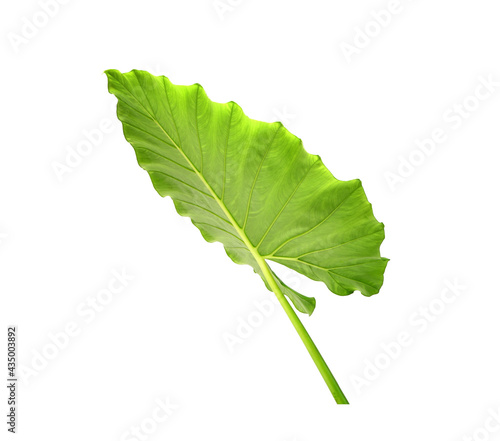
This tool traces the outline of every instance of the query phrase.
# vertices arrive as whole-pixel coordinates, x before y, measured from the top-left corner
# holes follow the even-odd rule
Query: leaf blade
[[[340,295],[347,295],[358,289],[365,295],[373,295],[380,289],[387,260],[380,257],[379,247],[383,239],[383,226],[374,217],[359,180],[337,181],[317,156],[308,154],[302,146],[302,141],[286,130],[281,123],[265,123],[249,119],[236,103],[213,103],[200,85],[175,86],[166,77],[156,77],[144,71],[132,71],[124,75],[115,70],[108,70],[108,90],[118,97],[118,116],[123,125],[124,135],[134,148],[140,166],[148,171],[154,186],[160,195],[172,197],[178,214],[190,217],[206,240],[222,242],[229,257],[236,263],[250,265],[262,278],[269,290],[269,282],[263,274],[260,262],[269,258],[315,280],[323,281],[331,291]],[[272,272],[274,278],[299,311],[311,314],[315,306],[315,300],[302,295],[288,287]],[[329,267],[341,258],[344,265]],[[317,262],[328,262],[326,266]]]

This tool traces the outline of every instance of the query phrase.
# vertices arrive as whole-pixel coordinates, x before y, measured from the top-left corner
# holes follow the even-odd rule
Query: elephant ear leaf
[[[248,118],[234,101],[224,104],[212,102],[200,85],[180,86],[172,84],[167,78],[136,70],[123,74],[116,70],[107,70],[109,91],[118,98],[117,115],[122,123],[125,137],[134,149],[140,166],[148,172],[155,188],[160,195],[172,197],[178,214],[189,217],[208,242],[222,242],[229,257],[238,264],[248,264],[261,276],[268,289],[281,289],[299,311],[311,314],[315,306],[315,299],[302,295],[285,285],[269,268],[266,261],[274,261],[324,284],[335,294],[347,295],[356,290],[367,296],[378,293],[383,281],[383,275],[388,259],[380,257],[380,245],[384,238],[384,226],[376,220],[359,180],[343,181],[335,179],[318,156],[306,153],[301,140],[292,134],[280,123],[265,123]]]

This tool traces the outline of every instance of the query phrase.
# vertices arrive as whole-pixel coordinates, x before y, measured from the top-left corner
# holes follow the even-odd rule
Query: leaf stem
[[[183,151],[168,134],[157,120],[151,114],[151,117],[178,150],[209,191],[239,235],[255,259],[262,271],[264,276],[272,289],[303,342],[331,392],[337,404],[349,404],[345,396],[322,356],[297,315],[294,310],[288,302],[275,280],[265,259],[258,253],[257,248],[253,246],[245,233],[244,228],[240,227],[225,205],[206,180],[202,173],[198,170]]]
[[[272,275],[268,265],[262,258],[259,263],[264,274],[277,298],[296,330],[327,385],[337,404],[349,404],[349,403],[321,354],[297,315],[285,297]]]

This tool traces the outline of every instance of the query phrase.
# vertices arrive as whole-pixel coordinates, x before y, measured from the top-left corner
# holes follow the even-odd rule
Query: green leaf
[[[148,172],[159,195],[172,197],[178,214],[189,217],[208,242],[222,242],[229,257],[238,264],[248,264],[260,275],[270,290],[281,290],[292,302],[297,310],[311,314],[315,306],[315,299],[301,295],[284,284],[269,268],[266,261],[274,261],[317,281],[322,281],[334,294],[347,295],[356,290],[367,296],[378,293],[383,281],[383,275],[388,259],[381,258],[379,249],[384,237],[384,226],[376,220],[359,180],[341,181],[334,178],[318,156],[306,153],[300,139],[293,135],[280,123],[267,123],[249,119],[234,101],[224,104],[212,102],[199,84],[188,86],[173,85],[165,76],[157,77],[143,71],[136,70],[123,74],[116,70],[107,70],[109,91],[118,97],[117,115],[123,124],[124,135],[134,149],[140,166]]]

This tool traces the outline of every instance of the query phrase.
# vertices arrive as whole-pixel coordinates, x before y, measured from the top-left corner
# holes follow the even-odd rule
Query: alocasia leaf
[[[312,314],[316,300],[298,293],[285,285],[270,269],[266,261],[273,261],[286,266],[314,280],[321,281],[335,294],[347,295],[356,290],[367,296],[379,293],[387,260],[380,256],[380,245],[384,238],[384,226],[376,220],[359,180],[341,181],[334,178],[318,156],[306,153],[300,139],[292,134],[280,123],[265,123],[248,118],[234,101],[224,104],[212,102],[199,84],[188,86],[173,85],[167,78],[136,70],[123,74],[116,70],[107,70],[109,89],[118,99],[117,115],[123,124],[124,135],[134,148],[140,166],[148,172],[159,195],[171,197],[179,214],[189,217],[208,242],[222,242],[229,257],[238,264],[248,264],[261,276],[268,289],[274,291],[285,309],[288,304],[281,294],[288,296],[298,311]]]

